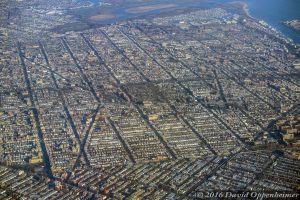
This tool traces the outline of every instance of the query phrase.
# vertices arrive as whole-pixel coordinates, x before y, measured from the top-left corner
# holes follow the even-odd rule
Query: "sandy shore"
[[[241,3],[244,5],[242,6],[244,13],[245,11],[246,16],[250,18],[254,19],[256,18],[252,17],[250,13],[249,6],[247,3]]]

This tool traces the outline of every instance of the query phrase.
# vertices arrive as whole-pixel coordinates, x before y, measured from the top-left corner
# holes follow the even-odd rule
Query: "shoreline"
[[[261,19],[256,18],[252,16],[250,11],[249,4],[244,2],[238,2],[243,4],[242,9],[245,15],[246,16],[252,20],[253,20],[260,24],[267,29],[275,34],[273,35],[279,39],[283,40],[287,43],[298,47],[300,46],[300,44],[296,43],[293,39],[289,37],[282,32],[278,30],[265,21]]]
[[[180,7],[171,7],[175,10],[171,12],[166,9],[165,12],[159,13],[152,13],[147,14],[147,9],[154,8],[150,6],[138,6],[140,7],[135,7],[125,10],[125,12],[132,11],[136,11],[128,14],[142,14],[139,16],[134,16],[122,19],[118,19],[118,17],[114,17],[110,16],[109,17],[101,15],[94,15],[87,19],[80,18],[80,22],[88,24],[88,29],[97,26],[104,26],[106,25],[120,23],[125,21],[129,21],[141,18],[151,18],[159,16],[164,16],[173,15],[172,12],[177,13],[177,14],[183,11],[186,12],[191,12],[194,10],[203,9],[201,8],[194,8],[180,9]],[[277,38],[283,40],[287,43],[291,44],[295,46],[299,46],[300,44],[295,42],[287,35],[273,27],[263,20],[256,18],[252,15],[249,3],[242,1],[238,0],[233,2],[228,2],[221,5],[227,7],[226,5],[232,6],[237,12],[246,19],[255,21],[270,32]],[[212,6],[211,8],[220,7],[220,5],[216,6]],[[146,9],[141,12],[141,8]],[[155,4],[156,6],[162,4]],[[75,17],[77,16],[73,14]]]
[[[281,22],[282,24],[291,29],[297,32],[298,33],[300,33],[300,20],[287,20],[289,21],[285,21]]]
[[[240,2],[243,4],[242,8],[246,16],[254,20],[258,20],[254,18],[250,13],[249,5],[247,3],[243,2]]]

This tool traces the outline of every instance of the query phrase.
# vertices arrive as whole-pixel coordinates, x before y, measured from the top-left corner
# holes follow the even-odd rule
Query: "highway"
[[[178,79],[174,77],[172,73],[165,67],[161,64],[151,55],[150,55],[148,51],[146,50],[132,38],[129,37],[126,33],[121,30],[120,31],[130,40],[142,51],[149,57],[165,71],[184,91],[194,99],[196,99],[199,104],[208,112],[210,113],[226,127],[231,133],[232,134],[237,138],[239,143],[243,146],[245,146],[244,145],[239,135],[235,133],[229,125],[222,120],[219,116],[206,106],[194,96],[192,91],[181,83]]]
[[[97,51],[86,37],[82,34],[81,35],[82,37],[87,44],[94,53],[98,59],[100,64],[101,64],[108,70],[110,74],[115,80],[119,84],[117,85],[119,89],[123,92],[130,101],[130,102],[135,108],[137,110],[144,121],[148,126],[150,128],[154,131],[155,134],[168,152],[171,156],[172,158],[176,158],[176,154],[174,152],[169,146],[168,144],[163,137],[154,127],[145,116],[146,116],[140,108],[132,100],[132,99],[131,95],[127,92],[125,88],[120,86],[120,81],[121,80],[117,79],[113,72],[108,65],[106,65],[103,59],[102,59]]]
[[[29,96],[32,110],[34,119],[36,124],[37,133],[39,138],[39,141],[41,148],[43,156],[43,160],[45,169],[45,171],[48,177],[53,180],[53,174],[51,168],[51,164],[47,150],[44,140],[44,134],[41,128],[41,125],[37,108],[36,107],[35,102],[33,96],[33,92],[31,86],[31,85],[28,74],[28,70],[25,63],[24,58],[24,54],[22,51],[21,43],[19,42],[17,42],[17,48],[20,60],[20,64],[22,68],[26,86]]]
[[[50,76],[51,74],[51,78],[58,92],[59,97],[63,105],[63,108],[65,113],[67,117],[67,119],[72,129],[72,131],[79,145],[81,142],[79,134],[74,122],[67,105],[64,95],[60,89],[54,74],[51,70]],[[40,41],[39,43],[39,46],[46,62],[48,68],[52,69],[50,64],[49,61],[47,54],[43,45]],[[87,165],[89,165],[89,161],[87,156],[84,150],[80,149],[82,152],[83,150],[84,159]],[[81,153],[80,151],[79,156]]]

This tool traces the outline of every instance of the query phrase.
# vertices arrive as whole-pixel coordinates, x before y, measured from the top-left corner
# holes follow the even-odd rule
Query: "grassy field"
[[[135,7],[127,9],[126,8],[126,12],[131,13],[143,13],[156,10],[160,9],[164,9],[177,7],[177,5],[175,4],[154,4],[156,5],[143,6]]]

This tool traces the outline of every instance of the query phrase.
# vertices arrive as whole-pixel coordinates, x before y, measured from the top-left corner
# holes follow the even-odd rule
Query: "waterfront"
[[[287,37],[291,39],[296,43],[300,44],[300,33],[298,33],[294,30],[284,25],[282,22],[288,20],[300,19],[300,13],[297,8],[300,8],[300,2],[292,0],[272,0],[272,2],[265,0],[239,0],[248,4],[250,13],[253,17],[259,20],[263,20]],[[108,24],[123,20],[147,15],[158,14],[169,10],[167,9],[160,9],[152,10],[140,13],[130,13],[125,11],[131,6],[143,6],[148,5],[150,3],[140,2],[133,4],[124,4],[124,6],[117,8],[112,7],[114,6],[108,8],[109,13],[111,13],[116,17],[112,18],[99,20],[95,23],[100,24]],[[177,5],[176,9],[178,8],[182,9],[201,8],[205,9],[215,7],[222,4],[237,1],[231,0],[206,0],[188,1],[190,0],[182,2],[183,1],[171,1]],[[96,15],[107,12],[106,7],[103,12],[100,8],[99,4],[101,5],[100,0],[93,0],[92,2],[97,6],[95,11],[95,7],[83,11],[85,14],[83,15],[94,13]],[[157,2],[163,3],[162,2],[168,3],[170,1],[154,1]],[[82,11],[83,10],[79,10],[80,15],[82,15]]]
[[[209,198],[224,198],[219,191],[239,192],[245,194],[249,191],[267,191],[271,194],[286,192],[298,194],[300,177],[300,77],[298,62],[300,48],[294,47],[266,25],[245,15],[247,4],[226,3],[230,0],[103,0],[102,6],[92,6],[89,1],[65,0],[13,1],[1,0],[0,5],[0,189],[0,199],[161,199],[186,199],[205,198],[205,190],[216,195]],[[87,19],[103,21],[110,18],[114,20],[112,24],[94,24]],[[74,15],[68,15],[67,11],[75,11]],[[129,15],[137,15],[137,19]]]
[[[286,36],[290,38],[295,42],[299,44],[300,44],[300,34],[290,28],[285,26],[282,22],[288,20],[300,19],[300,14],[299,10],[300,6],[300,1],[288,0],[272,0],[272,2],[265,0],[242,0],[247,3],[248,3],[251,15],[254,17],[265,21],[270,25],[282,33]]]

